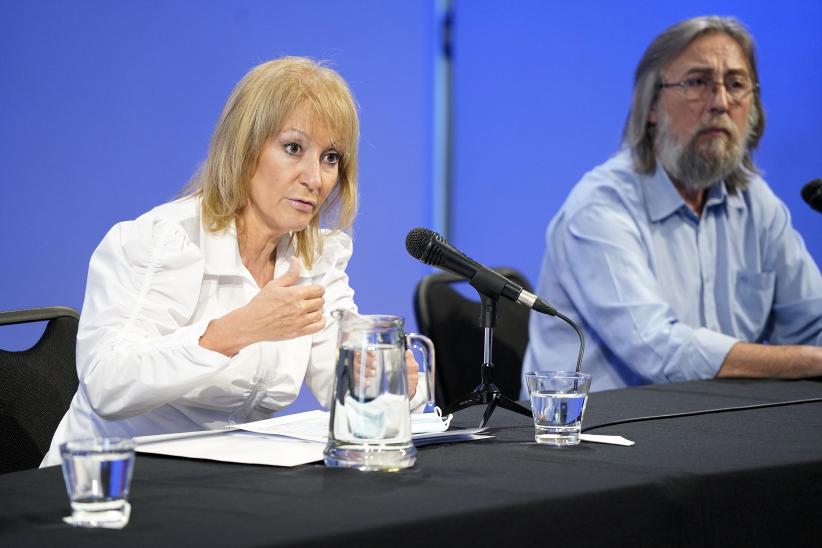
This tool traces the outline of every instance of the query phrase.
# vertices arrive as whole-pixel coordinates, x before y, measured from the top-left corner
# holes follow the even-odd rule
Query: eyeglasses
[[[721,83],[709,76],[695,76],[676,83],[659,83],[659,89],[671,88],[677,88],[685,99],[691,101],[704,101],[710,98],[711,94],[715,93],[718,85],[722,85],[732,103],[739,103],[747,97],[757,86],[747,75],[737,74],[727,75]]]

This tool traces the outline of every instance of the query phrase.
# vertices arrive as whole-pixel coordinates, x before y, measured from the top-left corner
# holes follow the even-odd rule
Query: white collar
[[[227,228],[216,232],[210,231],[200,222],[200,244],[204,259],[204,270],[206,274],[215,275],[243,275],[248,272],[242,261],[239,250],[235,220],[232,220]],[[281,238],[277,245],[275,271],[274,276],[279,277],[287,271],[289,258],[296,255],[296,242],[291,232]],[[309,273],[301,261],[301,277],[307,277]]]
[[[215,232],[208,230],[201,220],[200,227],[200,246],[203,254],[205,265],[205,273],[213,275],[239,275],[245,270],[239,252],[235,222],[232,220],[229,226],[222,230]]]

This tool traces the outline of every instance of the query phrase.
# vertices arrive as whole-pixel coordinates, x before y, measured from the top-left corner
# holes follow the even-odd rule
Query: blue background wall
[[[399,313],[412,320],[412,288],[429,270],[406,255],[403,240],[413,226],[433,226],[434,65],[439,32],[436,0],[405,2],[354,0],[285,2],[281,1],[0,1],[0,282],[0,310],[60,304],[81,308],[88,258],[109,227],[174,197],[204,157],[211,131],[232,86],[252,65],[282,55],[305,55],[328,60],[348,80],[361,107],[361,212],[355,226],[356,252],[349,271],[362,311]],[[822,175],[822,1],[767,3],[693,1],[660,6],[658,2],[567,2],[454,0],[454,101],[453,182],[450,240],[482,263],[515,265],[536,281],[547,222],[583,173],[616,151],[627,110],[634,66],[653,35],[679,19],[704,13],[735,14],[747,24],[757,39],[768,128],[755,158],[793,213],[794,221],[818,263],[822,263],[821,218],[800,201],[799,190],[806,181]],[[0,330],[0,347],[24,347],[37,336],[27,331]]]

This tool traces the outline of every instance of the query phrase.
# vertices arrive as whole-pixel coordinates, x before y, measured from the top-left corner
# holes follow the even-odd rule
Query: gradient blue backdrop
[[[88,258],[109,227],[174,197],[204,157],[211,130],[233,85],[251,66],[279,55],[304,55],[330,60],[351,86],[361,107],[361,211],[354,229],[356,251],[349,271],[361,311],[401,313],[413,324],[411,299],[415,283],[430,270],[407,256],[402,240],[412,226],[432,226],[435,62],[439,36],[437,0],[394,2],[375,0],[302,1],[88,0],[23,2],[0,0],[0,255],[0,310],[60,304],[81,308]],[[629,100],[633,69],[644,48],[661,29],[682,18],[705,13],[734,14],[747,23],[757,39],[768,128],[755,158],[789,208],[817,263],[822,263],[821,218],[798,199],[801,184],[822,175],[822,40],[822,3],[817,1],[768,3],[732,2],[567,2],[455,0],[453,4],[454,129],[450,240],[483,263],[515,265],[536,281],[547,223],[580,175],[616,151]],[[24,347],[37,337],[24,330],[0,330],[0,348]],[[314,405],[303,397],[293,411]]]

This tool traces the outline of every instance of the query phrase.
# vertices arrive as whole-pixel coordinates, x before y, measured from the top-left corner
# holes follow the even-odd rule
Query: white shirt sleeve
[[[110,230],[92,256],[77,341],[77,365],[80,384],[94,410],[101,418],[118,420],[142,414],[178,398],[229,364],[230,358],[199,346],[199,338],[207,327],[208,321],[187,325],[198,301],[205,263],[199,248],[192,244],[182,227],[176,222],[147,214],[134,221],[120,223]]]
[[[322,255],[313,270],[322,273],[317,282],[325,288],[323,312],[327,326],[314,336],[305,381],[321,405],[328,408],[331,402],[337,350],[338,324],[331,316],[331,312],[338,309],[357,310],[353,297],[354,293],[345,270],[353,252],[353,245],[350,236],[341,232],[334,232],[326,235]]]

